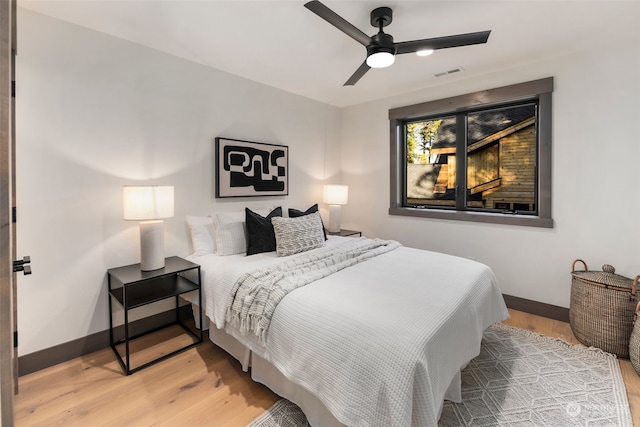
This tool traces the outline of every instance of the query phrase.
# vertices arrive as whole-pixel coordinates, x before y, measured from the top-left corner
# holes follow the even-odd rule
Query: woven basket
[[[615,274],[615,269],[609,265],[603,265],[603,271],[589,271],[585,262],[578,259],[573,262],[572,269],[572,280],[570,306],[570,323],[573,333],[580,342],[588,346],[598,347],[605,351],[613,353],[622,358],[629,358],[629,343],[634,324],[634,319],[636,304],[636,292],[639,276],[634,280]],[[578,262],[582,263],[585,271],[576,271],[575,267]]]
[[[634,321],[634,325],[630,339],[629,347],[629,351],[630,359],[632,365],[636,372],[640,375],[640,322],[637,321],[637,315],[640,310],[640,301],[635,310]]]

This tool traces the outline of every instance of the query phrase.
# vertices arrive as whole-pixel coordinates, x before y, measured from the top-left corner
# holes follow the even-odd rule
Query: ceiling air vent
[[[457,67],[457,68],[435,74],[435,77],[441,77],[447,75],[453,74],[464,71],[465,70],[461,67]]]

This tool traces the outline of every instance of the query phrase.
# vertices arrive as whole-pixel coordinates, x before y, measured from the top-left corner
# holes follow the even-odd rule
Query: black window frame
[[[394,215],[514,225],[553,228],[551,204],[552,182],[552,105],[553,77],[496,88],[389,110],[390,130],[390,203],[389,214]],[[469,209],[457,199],[455,209],[446,209],[423,207],[412,207],[404,205],[406,190],[406,146],[404,134],[404,123],[427,117],[452,115],[492,109],[500,106],[532,101],[536,100],[538,107],[537,125],[538,141],[536,150],[537,166],[536,184],[537,188],[537,215],[517,215],[499,212],[483,212]],[[462,173],[467,174],[466,154],[461,156],[466,158],[463,167],[457,167],[458,178]],[[465,133],[464,122],[457,131]],[[464,181],[466,187],[466,175],[463,181],[457,180],[457,186]]]

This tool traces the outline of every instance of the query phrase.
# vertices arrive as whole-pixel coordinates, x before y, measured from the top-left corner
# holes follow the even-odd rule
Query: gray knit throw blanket
[[[227,303],[226,321],[239,330],[242,335],[254,334],[263,346],[266,341],[266,336],[272,316],[278,303],[291,291],[343,269],[397,248],[401,246],[397,241],[359,238],[335,246],[317,250],[274,265],[243,274],[235,283]]]

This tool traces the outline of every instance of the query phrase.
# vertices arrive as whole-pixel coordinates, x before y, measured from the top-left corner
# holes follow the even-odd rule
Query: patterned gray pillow
[[[311,214],[295,218],[275,217],[271,219],[274,229],[276,240],[276,250],[277,256],[287,256],[317,248],[324,246],[324,239],[323,228],[320,214],[316,212]]]

